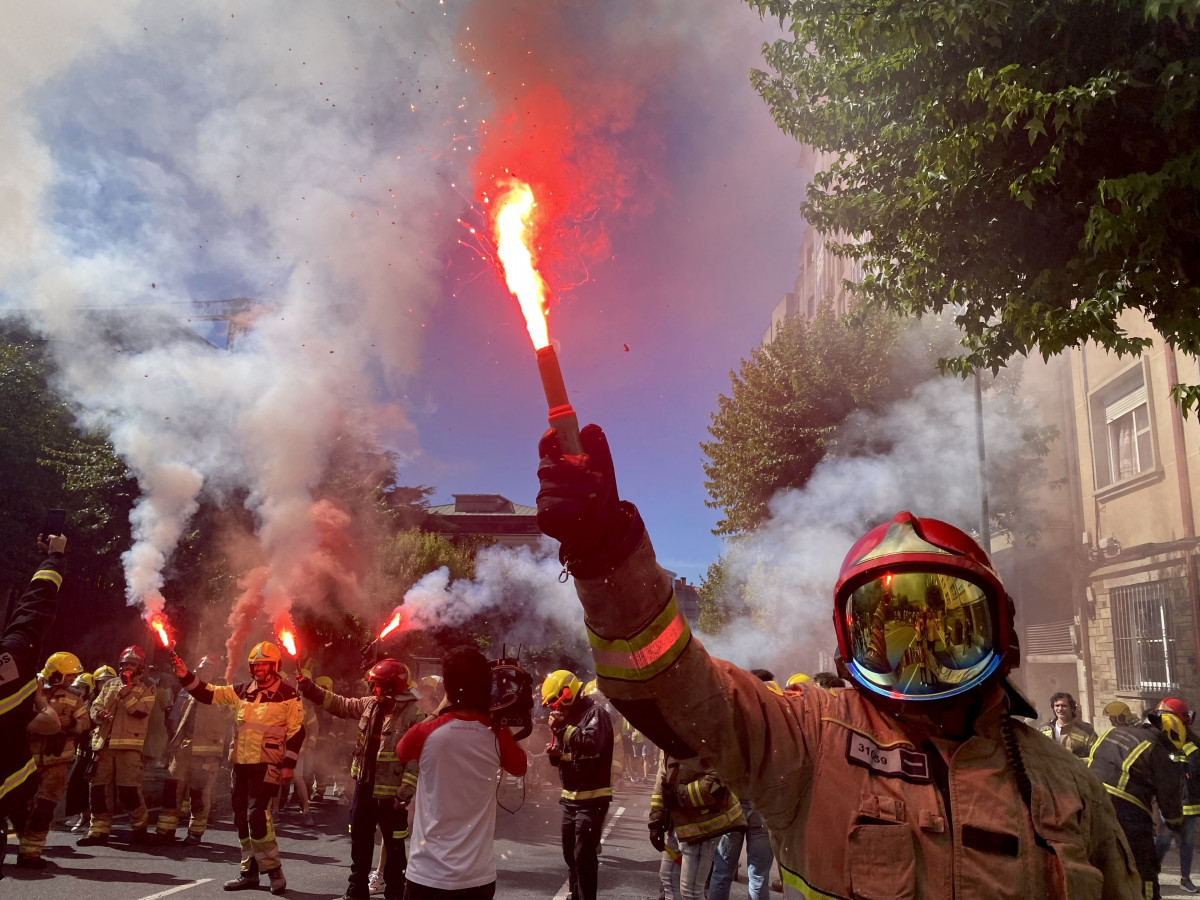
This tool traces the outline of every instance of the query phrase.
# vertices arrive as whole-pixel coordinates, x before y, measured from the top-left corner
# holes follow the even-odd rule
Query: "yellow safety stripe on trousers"
[[[785,887],[789,887],[796,891],[807,900],[846,900],[846,898],[821,891],[812,886],[799,874],[781,865],[780,869],[783,883]]]
[[[11,774],[2,782],[0,782],[0,798],[4,797],[10,792],[25,782],[29,777],[33,775],[37,768],[35,760],[31,758],[24,766]]]
[[[41,580],[51,581],[57,588],[61,588],[62,580],[62,575],[54,570],[48,569],[43,569],[36,571],[30,582]]]
[[[1111,785],[1104,784],[1106,791],[1112,795],[1120,798],[1136,806],[1144,811],[1149,815],[1150,811],[1146,805],[1132,794]]]
[[[669,668],[679,657],[691,639],[690,629],[686,620],[680,612],[673,593],[666,606],[641,632],[627,639],[607,640],[588,628],[588,636],[599,677],[628,681],[647,681]]]
[[[31,680],[15,693],[1,700],[0,701],[0,715],[10,712],[17,707],[30,698],[36,690],[36,679]]]
[[[684,824],[677,824],[675,829],[677,837],[682,841],[710,835],[724,830],[741,816],[741,809],[740,804],[736,804],[718,815],[702,821]]]
[[[563,799],[576,801],[600,798],[612,798],[612,791],[611,787],[606,787],[601,789],[586,791],[569,791],[564,789],[560,794]]]

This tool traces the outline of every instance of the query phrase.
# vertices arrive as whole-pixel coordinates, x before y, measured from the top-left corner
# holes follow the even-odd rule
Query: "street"
[[[123,841],[127,828],[125,816],[116,817],[113,842],[109,846],[76,848],[76,836],[60,828],[52,830],[45,853],[52,867],[38,872],[17,869],[13,863],[14,838],[10,837],[4,881],[0,882],[0,895],[6,899],[151,900],[168,897],[180,900],[208,900],[232,896],[222,890],[222,882],[236,876],[239,854],[227,801],[218,807],[220,823],[210,827],[200,847],[133,847]],[[498,809],[495,847],[498,872],[497,897],[519,900],[562,900],[566,895],[566,870],[560,847],[558,793],[545,789],[528,796],[514,815]],[[317,828],[300,827],[298,814],[284,814],[275,820],[289,888],[286,896],[295,900],[327,900],[343,895],[349,870],[350,843],[345,831],[349,806],[326,803],[313,805]],[[600,891],[603,896],[647,900],[658,897],[658,856],[648,841],[646,824],[651,784],[640,783],[618,790],[607,819],[600,865]],[[521,796],[508,785],[500,796],[506,806],[514,807]],[[258,894],[267,895],[266,877]]]

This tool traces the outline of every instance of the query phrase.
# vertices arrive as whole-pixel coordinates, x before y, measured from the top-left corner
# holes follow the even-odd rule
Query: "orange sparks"
[[[525,319],[527,328],[535,349],[546,347],[550,344],[546,319],[546,286],[535,267],[529,240],[530,219],[535,203],[530,185],[516,179],[509,179],[504,184],[504,191],[497,201],[494,227],[496,236],[497,254],[503,268],[508,288],[518,301]]]
[[[156,633],[163,647],[167,649],[170,645],[170,640],[166,625],[165,617],[160,614],[156,614],[149,620],[149,625]]]
[[[381,631],[379,635],[379,640],[383,640],[401,624],[402,617],[400,611],[397,610],[389,622]]]

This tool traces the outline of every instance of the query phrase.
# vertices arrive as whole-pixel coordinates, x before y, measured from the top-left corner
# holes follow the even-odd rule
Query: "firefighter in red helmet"
[[[624,716],[672,757],[700,757],[766,820],[788,897],[1062,898],[1084,896],[1112,899],[1138,897],[1140,884],[1105,791],[1075,760],[1015,717],[1035,715],[1005,677],[1018,660],[1012,604],[986,554],[968,535],[944,522],[903,513],[869,530],[848,552],[833,589],[833,616],[843,671],[855,689],[776,694],[750,672],[710,657],[694,637],[673,596],[671,575],[660,568],[636,507],[619,499],[608,443],[598,426],[586,426],[581,435],[584,454],[564,455],[553,430],[540,441],[538,520],[541,531],[561,541],[560,559],[576,581],[601,689]]]
[[[386,658],[374,664],[365,677],[372,691],[368,697],[350,698],[323,689],[304,675],[297,681],[304,698],[338,718],[359,720],[359,735],[350,770],[356,784],[350,812],[351,865],[346,900],[368,900],[376,827],[382,832],[385,851],[383,878],[385,900],[401,900],[405,892],[406,853],[404,840],[409,834],[408,807],[415,794],[419,765],[416,759],[404,764],[397,759],[396,746],[411,727],[426,717],[418,705],[419,696],[413,691],[409,668],[397,659]]]

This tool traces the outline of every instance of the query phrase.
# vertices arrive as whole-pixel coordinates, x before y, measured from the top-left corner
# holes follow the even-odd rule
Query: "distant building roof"
[[[452,536],[469,536],[486,537],[508,546],[536,546],[540,541],[541,535],[536,522],[536,507],[515,503],[499,494],[453,494],[455,503],[427,507],[428,524],[438,532]]]

